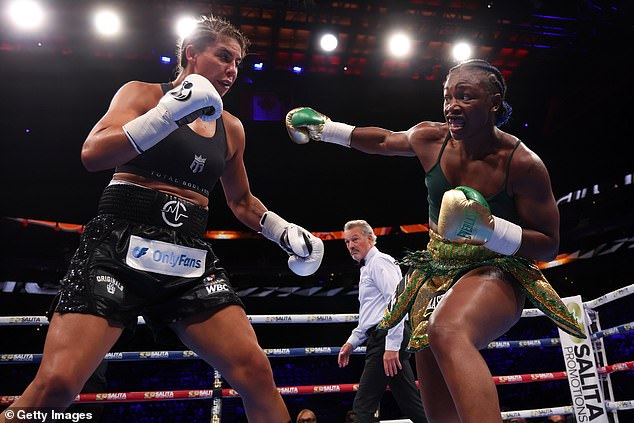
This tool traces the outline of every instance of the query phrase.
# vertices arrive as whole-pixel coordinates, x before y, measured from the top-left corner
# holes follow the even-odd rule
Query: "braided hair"
[[[507,86],[504,78],[499,70],[488,62],[481,59],[470,59],[460,63],[449,70],[448,74],[459,69],[468,68],[473,68],[481,70],[487,77],[488,86],[491,93],[499,93],[502,98],[502,102],[501,106],[496,112],[496,126],[499,127],[507,123],[512,112],[512,107],[505,100]]]

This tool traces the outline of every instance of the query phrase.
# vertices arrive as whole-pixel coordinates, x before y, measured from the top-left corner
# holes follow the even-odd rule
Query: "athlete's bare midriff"
[[[173,195],[177,196],[193,203],[206,209],[208,205],[208,198],[203,195],[193,191],[178,187],[141,176],[129,173],[120,172],[113,175],[113,180],[128,182]]]

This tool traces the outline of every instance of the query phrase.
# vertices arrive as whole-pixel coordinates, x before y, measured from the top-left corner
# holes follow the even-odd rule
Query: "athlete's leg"
[[[35,378],[12,407],[49,407],[57,409],[63,409],[69,406],[75,397],[81,390],[85,383],[98,366],[122,333],[123,328],[113,326],[104,318],[88,314],[70,313],[62,314],[54,313],[49,326],[43,351],[43,357]],[[4,418],[0,414],[0,423],[4,423]]]
[[[235,305],[231,305],[214,312],[205,312],[170,325],[185,344],[209,364],[218,370],[234,389],[239,392],[243,401],[249,421],[253,423],[286,423],[291,420],[285,405],[274,383],[272,370],[267,357],[258,344],[256,335],[242,307]]]
[[[501,422],[497,391],[489,369],[479,350],[503,334],[515,324],[521,316],[525,298],[515,283],[510,281],[510,276],[495,268],[480,268],[468,272],[449,290],[430,318],[429,335],[430,347],[450,393],[462,423]]]
[[[416,365],[419,382],[419,387],[426,415],[429,423],[461,423],[452,398],[442,374],[439,368],[433,353],[429,348],[416,352]]]

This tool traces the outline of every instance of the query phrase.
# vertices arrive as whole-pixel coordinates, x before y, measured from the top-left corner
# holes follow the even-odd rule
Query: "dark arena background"
[[[21,394],[36,372],[47,329],[44,316],[78,242],[82,226],[95,214],[98,198],[113,172],[88,173],[79,161],[82,143],[118,88],[130,80],[165,82],[174,77],[176,36],[173,25],[181,15],[213,14],[227,18],[253,41],[234,87],[224,98],[225,107],[243,121],[247,137],[245,160],[253,193],[281,216],[323,236],[326,254],[320,270],[310,277],[294,276],[286,266],[286,255],[275,245],[242,225],[228,210],[220,184],[211,195],[208,234],[250,316],[265,315],[270,324],[253,322],[261,346],[268,351],[277,382],[293,419],[302,408],[314,409],[320,422],[343,422],[355,395],[348,385],[358,383],[364,355],[353,355],[350,367],[338,369],[336,353],[355,325],[354,319],[332,322],[332,316],[358,313],[358,268],[348,254],[339,233],[347,220],[362,218],[379,230],[378,247],[395,257],[426,245],[427,202],[423,171],[416,159],[372,156],[330,144],[293,145],[282,122],[288,109],[308,105],[343,123],[404,130],[423,120],[442,120],[442,78],[456,62],[451,51],[457,41],[471,43],[471,56],[489,60],[502,71],[508,82],[507,100],[515,109],[506,130],[518,136],[543,159],[548,168],[561,214],[560,260],[544,265],[544,272],[562,297],[580,295],[584,303],[607,297],[594,310],[604,334],[595,343],[606,400],[621,407],[608,412],[609,422],[634,422],[634,296],[634,152],[631,47],[634,17],[631,1],[532,0],[504,1],[306,1],[113,1],[37,0],[44,17],[40,28],[22,28],[10,20],[15,1],[1,1],[0,48],[0,152],[0,411]],[[143,324],[133,334],[126,331],[112,352],[123,352],[106,361],[105,381],[91,392],[120,393],[141,392],[141,401],[106,402],[74,404],[70,410],[91,410],[100,422],[175,422],[246,421],[241,401],[230,395],[217,402],[222,408],[213,410],[214,369],[187,354],[175,335],[157,344]],[[567,370],[560,345],[542,341],[559,338],[555,326],[544,317],[526,317],[500,339],[507,347],[482,350],[494,376],[525,375],[530,383],[506,383],[503,377],[497,386],[503,410],[538,410],[527,421],[546,421],[547,408],[573,405],[567,379],[556,375]],[[103,5],[120,14],[120,33],[109,37],[97,35],[91,17]],[[411,54],[403,59],[390,57],[385,45],[391,31],[398,29],[411,36]],[[389,391],[381,402],[380,420],[403,418]],[[333,52],[321,51],[318,37],[330,30],[340,41]],[[181,391],[204,399],[168,399]],[[306,323],[296,323],[283,317],[309,314]]]

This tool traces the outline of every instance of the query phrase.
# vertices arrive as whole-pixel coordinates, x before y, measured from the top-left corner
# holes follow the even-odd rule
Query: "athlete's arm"
[[[188,74],[179,85],[157,99],[162,93],[159,84],[128,83],[115,96],[108,112],[91,132],[82,152],[82,159],[88,170],[102,170],[127,162],[134,156],[121,143],[121,132],[123,132],[129,144],[137,154],[141,154],[156,145],[181,126],[188,124],[199,118],[211,122],[221,115],[223,106],[221,97],[208,79],[198,74]]]
[[[268,239],[276,243],[289,255],[288,266],[295,273],[301,276],[307,276],[316,272],[320,265],[323,257],[324,249],[322,241],[300,226],[290,223],[275,213],[267,210],[263,204],[251,193],[243,159],[243,155],[245,147],[245,135],[243,126],[239,120],[225,111],[223,115],[227,132],[227,143],[229,150],[229,157],[221,180],[225,193],[227,203],[237,218],[246,225],[259,232]]]
[[[134,81],[126,84],[120,88],[113,98],[107,111],[91,130],[82,147],[81,160],[87,170],[96,171],[111,169],[132,159],[138,154],[128,139],[122,128],[124,124],[142,115],[155,106],[162,94],[160,86]]]
[[[411,130],[399,132],[394,132],[389,130],[376,127],[356,127],[352,133],[350,143],[350,147],[369,154],[377,154],[389,156],[416,156],[410,142]]]
[[[332,143],[354,148],[367,153],[386,155],[413,156],[415,155],[410,143],[410,131],[396,132],[376,127],[356,127],[343,123],[333,121],[326,116],[308,107],[302,107],[289,111],[286,117],[286,127],[292,141],[299,144],[304,144],[311,140]]]
[[[225,194],[227,204],[237,219],[250,228],[256,231],[260,231],[260,220],[262,216],[267,210],[260,200],[251,193],[249,182],[243,159],[245,147],[245,132],[240,120],[225,110],[223,113],[223,120],[225,124],[227,141],[228,155],[224,171],[221,177],[221,181]]]
[[[549,261],[556,257],[559,247],[559,232],[560,220],[559,211],[552,190],[550,177],[546,167],[540,158],[524,146],[525,150],[520,156],[516,163],[512,167],[509,181],[514,197],[522,228],[522,242],[517,254],[526,257],[542,261]]]

